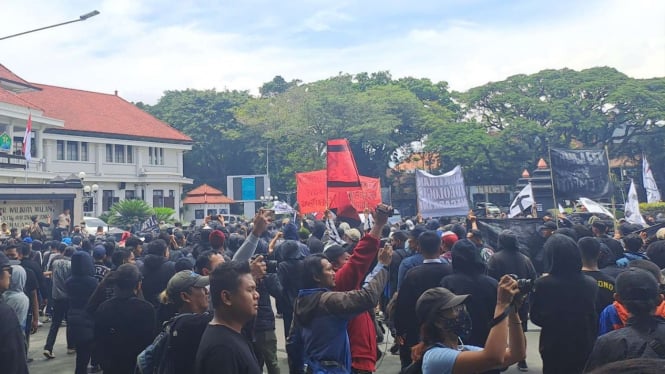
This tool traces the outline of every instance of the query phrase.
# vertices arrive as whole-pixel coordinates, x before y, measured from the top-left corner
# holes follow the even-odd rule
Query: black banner
[[[543,257],[542,250],[545,239],[539,234],[539,227],[543,225],[543,220],[538,218],[489,219],[483,218],[477,218],[478,228],[482,234],[484,242],[495,250],[498,250],[498,237],[500,232],[507,229],[512,231],[517,235],[519,249],[522,253],[530,257],[537,271],[542,272]]]
[[[609,177],[608,160],[604,150],[565,150],[551,149],[551,166],[553,178],[553,185],[557,199],[564,199],[575,200],[582,196],[590,199],[609,198],[612,193],[612,189]]]

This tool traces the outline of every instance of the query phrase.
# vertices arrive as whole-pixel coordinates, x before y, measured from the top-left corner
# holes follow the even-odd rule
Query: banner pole
[[[557,204],[557,201],[555,191],[554,181],[553,172],[553,168],[551,154],[551,147],[548,146],[549,167],[550,169],[551,184],[553,200],[553,204]],[[556,220],[555,218],[555,223],[557,227],[558,230],[559,226],[558,216]]]
[[[613,224],[614,228],[615,236],[618,231],[618,222],[616,218],[616,209],[615,198],[613,189],[612,187],[611,203],[612,204]],[[605,145],[605,151],[608,164],[608,179],[612,184],[611,172],[611,168],[609,154],[608,147],[609,146]]]
[[[530,180],[527,184],[531,185],[531,193],[533,201],[531,211],[533,218],[538,218],[537,207],[537,201],[535,198],[535,193],[533,187],[533,185]]]

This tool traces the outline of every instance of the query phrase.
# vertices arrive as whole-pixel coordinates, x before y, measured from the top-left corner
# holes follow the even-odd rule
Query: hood
[[[322,239],[325,232],[325,223],[321,221],[315,221],[312,228],[312,234],[320,240]]]
[[[292,223],[289,223],[284,226],[283,231],[284,239],[287,240],[294,240],[298,241],[299,239],[296,225]]]
[[[144,263],[144,269],[150,272],[153,272],[159,270],[161,266],[166,260],[166,258],[161,256],[150,254],[146,255],[143,261]]]
[[[517,235],[513,231],[509,230],[502,230],[498,237],[498,250],[501,251],[503,250],[517,252],[519,249]]]
[[[283,259],[296,259],[300,257],[300,249],[297,241],[291,240],[286,240],[282,245],[282,255]]]
[[[550,260],[551,267],[548,272],[555,275],[570,275],[578,273],[581,271],[582,265],[581,255],[576,242],[569,237],[561,234],[553,234],[546,242],[543,249],[546,255]]]
[[[457,273],[463,273],[472,275],[485,273],[486,269],[486,265],[481,255],[481,249],[477,247],[474,243],[467,239],[463,239],[456,242],[451,249],[453,271]]]
[[[19,265],[12,265],[12,273],[9,288],[6,292],[13,292],[22,293],[25,287],[27,276],[25,269]]]
[[[299,291],[295,306],[294,316],[302,326],[308,327],[312,321],[317,315],[316,311],[322,294],[329,290],[321,288],[314,289],[302,289]]]
[[[72,255],[71,260],[71,271],[72,276],[94,276],[95,272],[94,268],[94,264],[91,256],[87,252],[83,251],[77,251]]]

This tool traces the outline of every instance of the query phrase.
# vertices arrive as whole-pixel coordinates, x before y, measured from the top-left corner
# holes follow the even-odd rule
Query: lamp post
[[[94,215],[95,211],[95,196],[99,189],[99,184],[94,184],[90,185],[83,185],[83,206],[84,216],[86,213]],[[83,184],[83,180],[85,179],[86,173],[82,171],[78,173],[78,175],[81,181],[81,184]]]
[[[278,201],[278,196],[274,196],[268,195],[270,196],[260,196],[260,200],[261,200],[264,206],[264,208],[270,208],[273,206],[274,202]]]
[[[0,37],[0,40],[8,39],[14,37],[23,35],[34,32],[52,28],[72,23],[84,21],[101,13],[96,10],[87,13],[82,15],[77,19],[72,20],[52,25],[31,30],[15,34],[3,37]]]

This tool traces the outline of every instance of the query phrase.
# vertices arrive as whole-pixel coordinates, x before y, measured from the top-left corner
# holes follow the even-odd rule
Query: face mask
[[[464,340],[471,332],[472,326],[472,322],[469,314],[466,309],[462,309],[458,314],[455,319],[445,319],[445,328],[457,335],[460,339]]]

